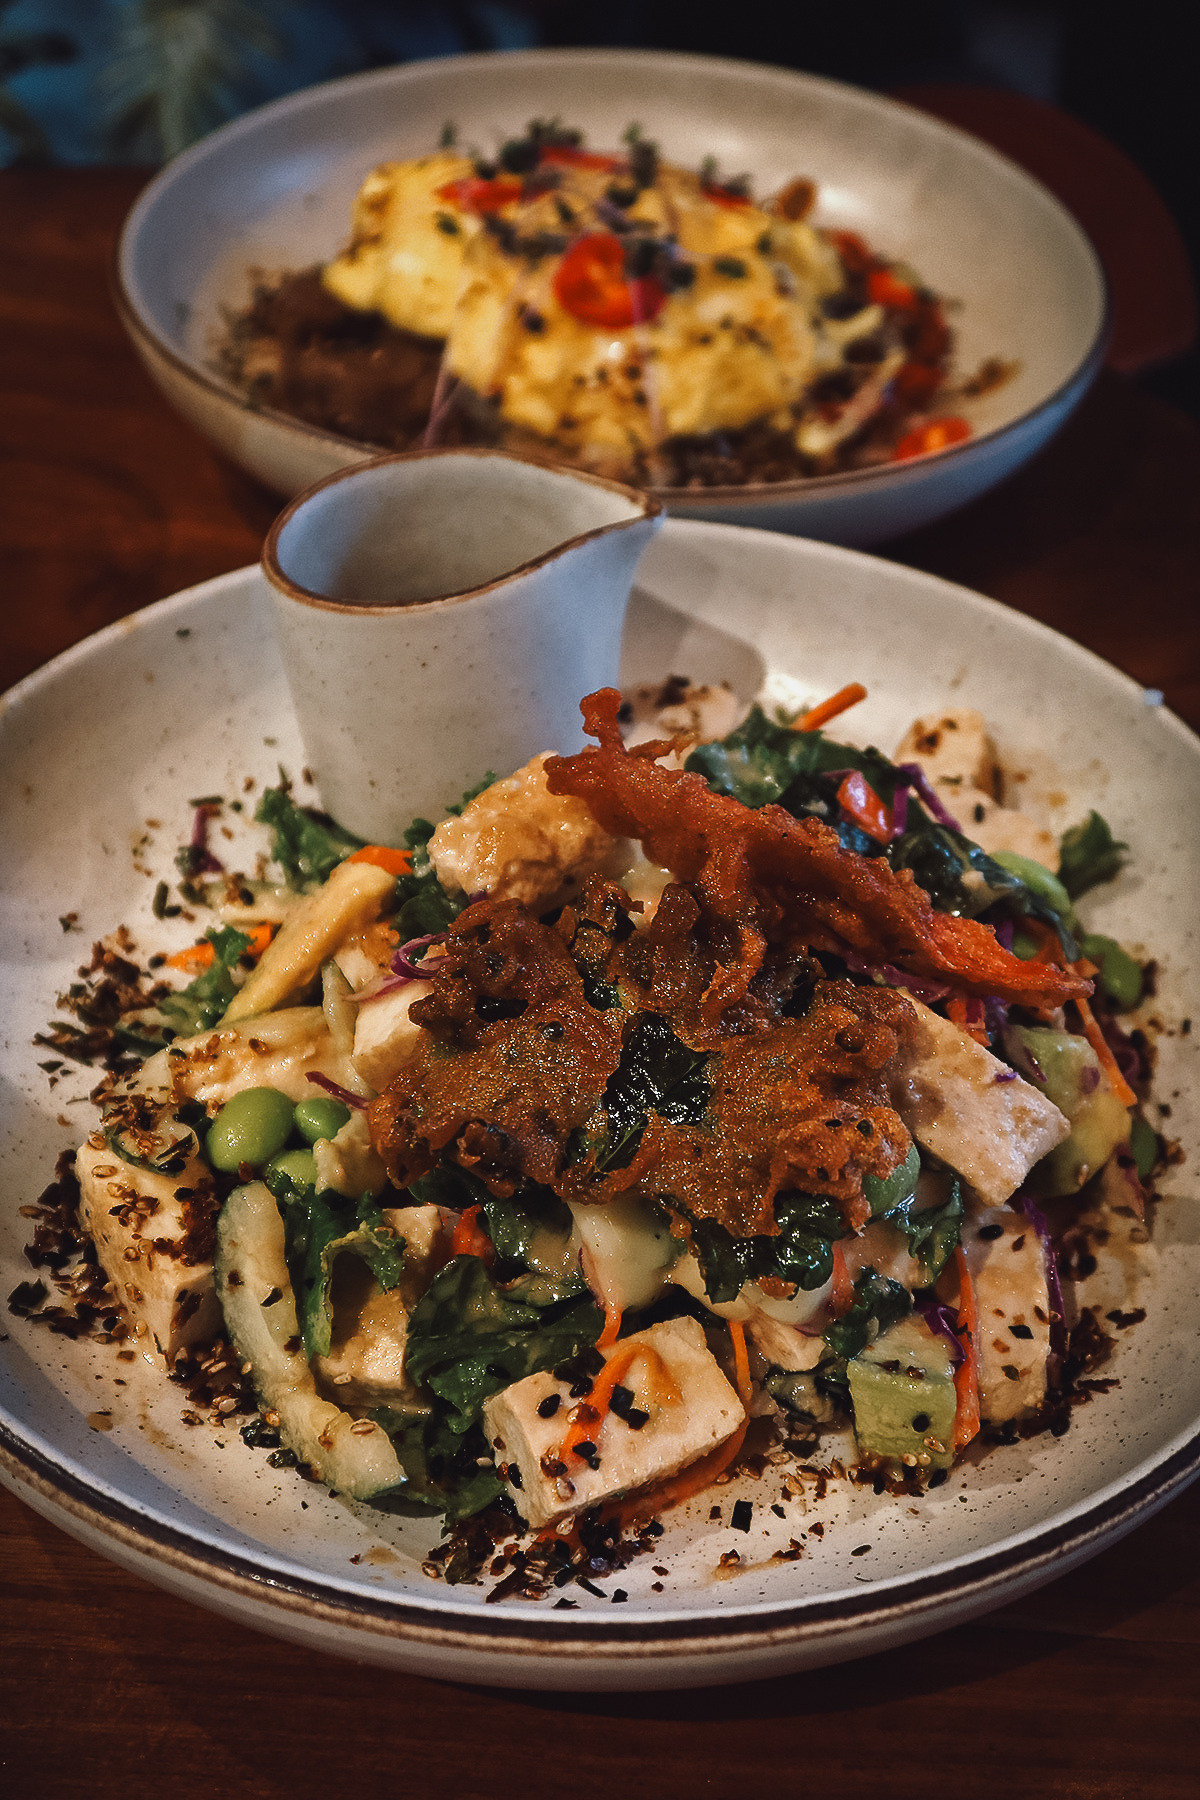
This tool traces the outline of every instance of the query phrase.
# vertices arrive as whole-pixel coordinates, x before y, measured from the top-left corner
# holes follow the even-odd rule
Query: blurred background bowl
[[[489,152],[536,116],[560,116],[597,147],[614,146],[633,120],[658,142],[666,160],[694,166],[711,154],[723,170],[749,173],[757,193],[768,194],[800,174],[819,184],[816,223],[860,232],[880,254],[909,264],[945,301],[955,337],[954,369],[966,375],[991,356],[1016,365],[1014,376],[988,394],[954,404],[972,424],[973,437],[929,457],[791,482],[660,492],[676,515],[783,530],[855,546],[874,543],[929,522],[976,497],[1036,453],[1084,394],[1103,353],[1107,315],[1105,279],[1089,240],[1073,218],[1037,181],[979,141],[925,114],[862,90],[781,69],[674,53],[566,49],[477,55],[385,68],[292,94],[226,125],[171,162],[146,189],[125,223],[116,280],[122,317],[148,369],[172,404],[226,455],[283,496],[375,450],[248,401],[220,372],[218,354],[229,316],[249,303],[255,274],[277,274],[329,260],[347,242],[353,195],[375,163],[429,152],[450,120],[464,144]]]

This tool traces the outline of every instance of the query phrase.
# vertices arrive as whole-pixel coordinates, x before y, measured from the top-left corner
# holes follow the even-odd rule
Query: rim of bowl
[[[346,1591],[330,1578],[286,1570],[203,1538],[92,1484],[20,1437],[0,1419],[0,1470],[18,1497],[33,1496],[114,1548],[172,1570],[176,1575],[293,1616],[303,1616],[374,1637],[543,1658],[551,1654],[572,1664],[597,1658],[640,1665],[664,1654],[695,1655],[728,1649],[813,1644],[893,1623],[925,1619],[936,1630],[936,1614],[960,1604],[982,1612],[1022,1575],[1037,1586],[1158,1510],[1200,1475],[1200,1424],[1141,1472],[1089,1503],[1083,1502],[1064,1520],[1016,1533],[989,1550],[879,1584],[875,1591],[718,1612],[708,1608],[678,1615],[636,1614],[579,1618],[539,1612],[506,1613],[428,1604],[423,1599]]]
[[[275,518],[264,542],[259,566],[273,590],[296,602],[339,614],[349,612],[357,616],[390,616],[409,611],[440,609],[474,600],[507,585],[517,577],[550,564],[581,545],[619,531],[665,517],[665,508],[650,490],[636,488],[613,479],[490,446],[435,446],[425,449],[383,453],[335,470],[298,492]],[[497,459],[539,469],[551,475],[582,480],[585,484],[619,495],[638,511],[631,517],[575,533],[537,556],[512,566],[496,577],[466,589],[456,589],[415,600],[388,602],[345,601],[306,587],[290,578],[279,563],[279,537],[303,506],[326,489],[382,466],[458,456],[474,459]]]
[[[919,458],[773,483],[760,482],[699,488],[649,486],[642,490],[666,505],[767,507],[773,503],[830,495],[849,487],[919,479],[922,472],[950,461],[962,462],[1026,427],[1069,397],[1073,389],[1085,390],[1098,371],[1111,330],[1113,306],[1110,282],[1095,247],[1080,222],[1042,181],[979,137],[903,101],[825,77],[763,63],[684,52],[612,48],[578,49],[574,47],[476,53],[366,71],[307,87],[253,109],[223,125],[167,164],[139,195],[123,225],[112,259],[111,282],[118,312],[126,329],[201,390],[304,439],[361,453],[359,460],[376,460],[383,448],[319,427],[273,407],[251,404],[233,385],[174,348],[142,314],[133,295],[129,266],[136,236],[159,191],[183,169],[203,160],[215,141],[250,133],[261,116],[302,110],[312,95],[370,85],[384,86],[416,70],[490,64],[501,54],[508,63],[563,65],[604,59],[638,65],[692,63],[733,75],[766,77],[850,95],[882,112],[897,111],[915,117],[937,135],[946,136],[1031,186],[1076,234],[1091,261],[1098,284],[1100,305],[1094,336],[1076,362],[1045,397],[1013,419]]]

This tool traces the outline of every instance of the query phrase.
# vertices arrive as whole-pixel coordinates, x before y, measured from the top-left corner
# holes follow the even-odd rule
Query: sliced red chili
[[[917,303],[917,291],[912,285],[899,279],[888,267],[877,267],[870,271],[867,278],[867,292],[871,302],[900,310],[911,310]]]
[[[585,150],[577,146],[557,145],[548,145],[541,148],[540,161],[546,164],[598,171],[615,172],[628,168],[625,159],[617,156]]]
[[[654,276],[626,279],[624,246],[614,233],[590,233],[574,242],[565,254],[553,281],[556,297],[566,312],[587,323],[613,329],[624,329],[636,323],[654,320],[666,300],[666,291]]]
[[[468,177],[448,184],[438,190],[438,197],[466,211],[482,214],[493,213],[520,199],[522,194],[522,181],[509,177],[487,179]]]
[[[970,424],[959,416],[947,416],[915,428],[900,438],[893,453],[893,460],[906,460],[933,453],[970,438],[972,434]]]
[[[893,814],[871,787],[862,773],[855,771],[846,776],[839,787],[837,797],[842,810],[870,837],[881,843],[890,843],[893,833]]]

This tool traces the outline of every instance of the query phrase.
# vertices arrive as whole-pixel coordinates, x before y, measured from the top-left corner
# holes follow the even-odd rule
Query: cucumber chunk
[[[281,1441],[328,1486],[362,1501],[402,1485],[406,1479],[386,1431],[368,1420],[359,1420],[321,1397],[300,1343],[299,1324],[284,1253],[284,1226],[274,1199],[264,1182],[256,1182],[232,1191],[222,1211],[217,1227],[216,1284],[230,1337],[243,1361],[249,1361],[261,1408],[278,1414]]]

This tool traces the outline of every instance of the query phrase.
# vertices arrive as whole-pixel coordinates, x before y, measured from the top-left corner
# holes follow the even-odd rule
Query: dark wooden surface
[[[0,1491],[0,1777],[6,1792],[24,1796],[277,1796],[348,1791],[441,1797],[656,1796],[855,1791],[1085,1800],[1194,1800],[1200,1786],[1200,1485],[1100,1557],[1024,1602],[910,1648],[825,1672],[741,1687],[672,1694],[557,1696],[469,1689],[342,1664],[230,1627],[117,1571]],[[276,502],[221,462],[164,406],[127,347],[108,300],[108,256],[139,177],[126,171],[0,174],[0,571],[0,674],[10,683],[91,631],[180,587],[254,560]],[[1200,430],[1188,419],[1106,372],[1074,421],[1034,465],[957,517],[889,547],[885,553],[975,587],[1066,631],[1165,695],[1192,726],[1200,726]]]

